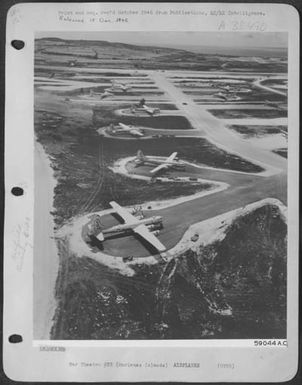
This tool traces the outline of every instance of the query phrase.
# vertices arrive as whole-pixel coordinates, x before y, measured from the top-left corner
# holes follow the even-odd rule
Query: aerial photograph
[[[157,340],[286,339],[287,273],[287,104],[288,70],[286,33],[204,32],[41,32],[35,35],[34,72],[34,170],[35,190],[34,221],[33,334],[35,340]]]

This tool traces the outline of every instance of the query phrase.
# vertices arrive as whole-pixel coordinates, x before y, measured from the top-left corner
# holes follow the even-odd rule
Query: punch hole
[[[22,188],[18,187],[14,187],[11,189],[11,193],[16,196],[22,196],[24,194],[24,190]]]
[[[24,41],[20,40],[12,40],[11,43],[12,47],[16,49],[16,50],[20,50],[23,49],[23,48],[25,45]]]
[[[11,334],[13,335],[10,335],[8,339],[10,343],[19,343],[23,341],[23,339],[21,335],[15,334]]]

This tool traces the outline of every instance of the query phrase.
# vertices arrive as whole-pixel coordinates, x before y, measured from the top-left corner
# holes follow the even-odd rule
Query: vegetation
[[[116,124],[120,122],[127,124],[142,126],[157,129],[162,129],[185,130],[193,128],[190,123],[185,117],[181,116],[164,116],[160,115],[156,116],[136,116],[134,113],[133,116],[119,116],[115,114],[112,110],[112,106],[107,107],[102,106],[98,107],[95,107],[93,111],[93,122],[96,127],[100,127],[109,125],[111,123]],[[132,105],[125,105],[122,109],[129,109]]]
[[[228,109],[224,110],[220,109],[218,110],[212,109],[208,110],[215,116],[222,119],[232,119],[253,118],[260,118],[267,119],[276,118],[287,117],[287,111],[283,110],[273,109],[269,109],[265,110],[261,109],[249,110],[239,109],[233,108],[235,109]]]
[[[267,135],[278,134],[279,134],[283,132],[287,132],[287,126],[268,126],[260,125],[262,126],[252,125],[230,125],[227,127],[237,132],[242,135],[246,139],[254,137],[258,137],[260,138]]]
[[[68,40],[47,38],[35,39],[35,59],[37,64],[61,65],[64,63],[76,62],[77,67],[92,68],[124,68],[160,70],[169,70],[167,69],[206,71],[222,70],[227,71],[245,71],[247,68],[249,72],[260,71],[273,73],[287,71],[287,62],[283,59],[279,59],[272,62],[268,59],[261,62],[237,60],[228,55],[208,54],[188,51],[183,49],[160,47],[144,46],[93,40],[94,41]],[[286,52],[282,55],[286,58]],[[231,59],[226,62],[226,58]]]

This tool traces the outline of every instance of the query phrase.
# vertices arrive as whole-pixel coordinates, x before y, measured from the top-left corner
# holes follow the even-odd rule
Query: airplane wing
[[[143,134],[137,130],[135,129],[131,129],[130,132],[131,134],[139,136],[143,136]]]
[[[164,169],[169,167],[172,166],[168,164],[164,164],[164,163],[160,165],[151,170],[150,173],[156,173],[162,169]]]
[[[177,152],[175,152],[171,154],[166,160],[167,161],[172,161],[176,158],[177,154]]]
[[[122,129],[126,130],[130,130],[131,128],[131,127],[122,123],[118,123],[118,124]]]
[[[158,239],[152,232],[150,232],[148,228],[144,224],[140,224],[135,228],[133,230],[142,237],[146,240],[152,245],[159,251],[161,251],[161,252],[166,250],[166,248]]]
[[[151,114],[153,114],[153,110],[145,105],[143,105],[144,110],[148,113]]]
[[[137,223],[137,218],[133,215],[126,209],[120,206],[120,205],[113,201],[111,201],[110,204],[111,206],[118,214],[124,221],[125,223],[130,224]]]

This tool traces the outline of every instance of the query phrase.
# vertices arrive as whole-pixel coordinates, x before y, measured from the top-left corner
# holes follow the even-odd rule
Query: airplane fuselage
[[[145,159],[139,160],[141,159],[137,159],[136,162],[138,164],[144,164],[146,163],[158,165],[156,164],[165,164],[171,166],[184,166],[184,165],[181,161],[177,160],[169,161],[165,160],[161,160],[156,158],[149,157],[145,157]]]
[[[141,225],[151,226],[157,224],[161,224],[162,222],[162,217],[160,216],[154,216],[152,217],[143,219],[139,219],[138,218],[136,222],[130,223],[120,224],[107,229],[103,230],[103,234],[107,234],[123,232],[126,231],[131,230]]]
[[[126,133],[126,134],[128,133],[132,135],[133,136],[140,137],[145,136],[142,133],[134,129],[133,130],[129,129],[121,129],[117,128],[119,129],[114,129],[113,133]]]
[[[144,135],[143,134],[140,129],[134,128],[126,125],[122,123],[119,123],[118,126],[118,128],[115,128],[115,132],[118,133],[124,133],[122,132],[130,133],[131,135],[140,137]]]
[[[152,116],[160,113],[160,109],[158,108],[153,108],[148,106],[144,104],[142,105],[136,105],[134,106],[134,110],[144,112]]]
[[[119,92],[126,93],[130,88],[131,90],[131,87],[127,85],[115,83],[113,83],[109,89],[114,92]]]

